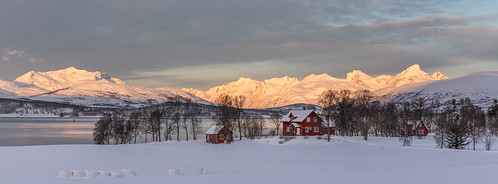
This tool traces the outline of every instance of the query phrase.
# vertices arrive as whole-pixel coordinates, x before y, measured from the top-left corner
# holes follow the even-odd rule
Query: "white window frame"
[[[309,117],[307,117],[307,122],[311,122],[311,118]]]
[[[290,127],[286,127],[286,132],[290,132]]]
[[[318,118],[317,117],[313,117],[313,122],[318,122]]]
[[[220,134],[220,140],[224,140],[224,135],[222,134]]]
[[[314,132],[319,132],[319,127],[314,127]]]
[[[419,129],[417,130],[419,135],[421,135],[425,134],[425,130],[423,129]]]
[[[305,132],[308,133],[309,131],[309,127],[305,127]]]

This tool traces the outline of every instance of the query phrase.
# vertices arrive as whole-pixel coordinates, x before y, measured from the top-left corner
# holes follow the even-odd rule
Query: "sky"
[[[277,1],[255,0],[166,0],[162,1],[106,0],[43,0],[2,0],[0,4],[0,79],[11,81],[29,71],[54,71],[72,66],[81,69],[105,72],[130,84],[156,88],[161,87],[206,89],[245,77],[261,80],[277,77],[289,76],[301,79],[308,75],[325,73],[338,78],[345,78],[347,73],[357,68],[370,75],[395,74],[414,64],[419,64],[423,70],[429,73],[440,71],[451,78],[464,74],[498,68],[498,1],[488,0],[473,1],[469,0],[311,0],[281,0]]]

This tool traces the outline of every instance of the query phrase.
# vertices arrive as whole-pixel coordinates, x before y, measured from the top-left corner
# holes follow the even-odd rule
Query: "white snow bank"
[[[425,183],[449,183],[453,184],[484,183],[496,183],[495,173],[498,168],[498,151],[485,152],[480,144],[477,151],[461,150],[437,149],[432,138],[414,139],[413,147],[403,148],[397,138],[385,138],[369,137],[369,141],[364,141],[359,137],[334,137],[330,143],[324,139],[320,140],[315,137],[291,139],[283,144],[279,144],[280,137],[236,141],[231,144],[208,145],[202,140],[198,141],[180,142],[175,141],[149,144],[125,145],[77,145],[0,147],[0,164],[7,167],[0,167],[0,183],[47,184],[64,184],[69,183],[94,184],[107,183],[111,184],[162,183],[235,183],[239,184],[272,183],[300,184],[305,183],[372,183],[397,184],[401,181],[405,184],[418,184],[421,180],[413,178],[415,174],[422,177]],[[168,175],[171,168],[174,174],[184,174],[180,177]],[[131,176],[136,171],[141,174]],[[82,177],[78,180],[75,176]]]

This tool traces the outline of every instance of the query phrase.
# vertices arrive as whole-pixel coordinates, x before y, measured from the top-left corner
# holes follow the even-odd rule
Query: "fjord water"
[[[73,144],[90,144],[93,142],[92,137],[92,132],[94,127],[94,123],[98,121],[98,118],[51,118],[29,117],[17,118],[0,118],[0,146],[19,146],[42,145]]]

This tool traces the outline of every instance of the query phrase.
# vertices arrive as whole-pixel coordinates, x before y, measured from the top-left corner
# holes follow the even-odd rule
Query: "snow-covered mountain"
[[[373,77],[359,70],[355,70],[347,74],[346,79],[340,79],[324,74],[318,75],[312,74],[301,80],[287,76],[258,81],[247,78],[243,78],[225,85],[213,87],[205,91],[193,89],[182,89],[161,88],[157,89],[128,85],[116,78],[112,78],[104,73],[81,70],[72,67],[61,70],[48,72],[29,72],[16,79],[12,82],[0,80],[0,98],[7,98],[14,99],[18,98],[42,101],[57,102],[90,107],[138,107],[150,102],[164,102],[174,95],[178,95],[184,98],[189,98],[202,103],[209,103],[204,100],[213,102],[219,94],[228,94],[232,96],[241,95],[247,97],[245,108],[265,108],[278,107],[295,104],[316,104],[321,93],[325,90],[369,90],[386,101],[407,101],[420,97],[424,97],[428,100],[438,98],[440,102],[467,97],[471,98],[474,102],[483,106],[488,106],[494,99],[498,99],[498,70],[474,73],[451,79],[438,72],[431,75],[421,70],[419,65],[414,65],[395,75],[381,75],[377,77]]]
[[[462,98],[469,98],[476,104],[482,107],[489,107],[493,102],[493,100],[498,99],[498,70],[489,70],[491,71],[476,72],[451,79],[432,81],[427,81],[395,88],[387,88],[375,91],[374,94],[381,96],[385,99],[397,102],[404,101],[412,101],[417,98],[424,97],[429,102],[433,101],[436,99],[441,103],[446,103],[454,99],[458,100]]]
[[[62,70],[46,72],[39,72],[31,71],[12,81],[14,82],[0,81],[0,96],[8,98],[19,98],[19,97],[42,101],[59,102],[95,107],[135,107],[140,106],[151,100],[158,102],[163,102],[167,101],[169,97],[176,95],[196,101],[204,101],[182,90],[166,88],[156,89],[128,85],[116,78],[110,78],[107,74],[99,72],[89,72],[71,67]]]
[[[320,95],[323,91],[328,89],[337,90],[350,90],[354,91],[361,90],[368,90],[373,91],[384,88],[393,88],[408,84],[444,79],[448,78],[439,72],[434,73],[432,76],[421,70],[419,65],[413,65],[395,76],[383,75],[374,78],[359,70],[348,73],[346,79],[337,79],[326,74],[316,75],[312,74],[300,81],[296,78],[292,78],[287,76],[280,78],[275,78],[262,81],[258,81],[247,78],[241,78],[237,81],[224,85],[211,88],[206,91],[194,89],[182,89],[208,101],[213,102],[219,94],[242,95],[247,97],[246,107],[253,108],[264,108],[289,105],[299,103],[316,104]]]

